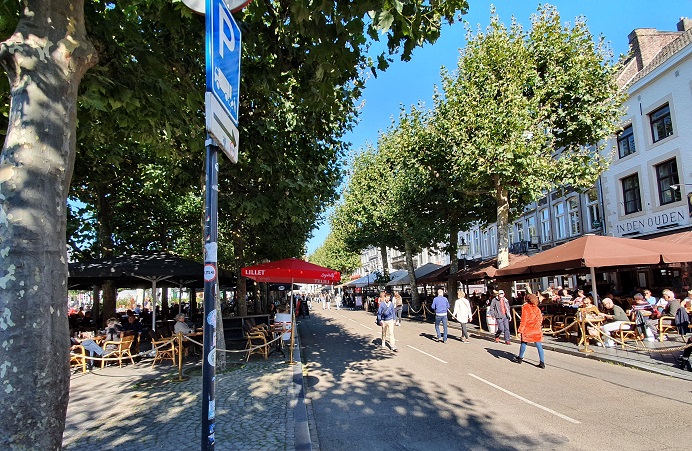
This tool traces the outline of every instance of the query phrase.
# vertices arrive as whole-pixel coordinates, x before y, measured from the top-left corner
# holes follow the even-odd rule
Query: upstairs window
[[[659,141],[673,134],[673,128],[669,105],[667,104],[657,110],[649,114],[650,121],[651,125],[652,137],[654,143]]]
[[[679,187],[679,179],[676,158],[670,160],[655,166],[656,174],[660,205],[663,205],[679,201],[681,200],[681,195]]]
[[[540,211],[541,233],[541,239],[543,243],[547,243],[550,239],[550,229],[551,231],[550,222],[550,215],[549,210],[546,208]]]
[[[566,215],[564,203],[561,202],[553,206],[555,221],[555,228],[554,228],[556,240],[562,239],[567,237],[566,219]]]
[[[624,204],[624,209],[625,215],[642,211],[641,197],[638,178],[638,174],[635,174],[621,179],[622,185]]]
[[[635,145],[634,138],[633,129],[632,125],[625,127],[623,131],[618,135],[617,140],[619,158],[623,158],[635,152]]]
[[[578,236],[581,232],[581,225],[579,213],[579,202],[576,196],[571,198],[567,200],[569,220],[569,231],[571,236]]]
[[[601,212],[599,199],[598,192],[596,188],[591,188],[585,195],[587,218],[586,228],[590,230],[595,230],[601,228]]]

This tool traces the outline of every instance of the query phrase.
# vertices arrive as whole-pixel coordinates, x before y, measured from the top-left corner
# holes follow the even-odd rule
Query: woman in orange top
[[[538,351],[540,362],[538,368],[545,368],[544,359],[544,352],[542,346],[542,341],[543,337],[542,330],[543,315],[538,306],[538,297],[532,293],[525,296],[525,302],[522,307],[521,322],[518,331],[520,335],[521,343],[519,356],[515,357],[514,361],[519,364],[522,363],[524,354],[528,343],[534,343]]]

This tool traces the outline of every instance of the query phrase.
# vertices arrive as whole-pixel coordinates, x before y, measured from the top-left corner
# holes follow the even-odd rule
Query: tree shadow
[[[338,320],[317,316],[311,322],[300,329],[302,353],[309,372],[307,396],[310,401],[318,428],[320,449],[327,450],[356,449],[399,449],[403,450],[474,449],[510,450],[527,449],[552,449],[566,443],[568,439],[560,435],[529,435],[515,428],[505,428],[497,430],[495,414],[485,410],[486,406],[467,395],[467,389],[457,381],[440,380],[441,384],[429,384],[440,376],[430,373],[430,380],[421,380],[419,374],[414,374],[394,364],[383,370],[376,362],[387,359],[398,359],[402,355],[378,349],[380,338],[373,340],[369,334],[359,335],[344,330]],[[498,358],[510,360],[513,356],[512,352],[487,348],[488,353]],[[435,335],[422,332],[421,337],[433,340]]]

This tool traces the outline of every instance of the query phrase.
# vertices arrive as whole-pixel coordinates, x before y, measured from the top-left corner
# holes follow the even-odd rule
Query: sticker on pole
[[[216,269],[215,265],[211,264],[206,264],[204,267],[204,281],[207,282],[212,282],[217,279],[216,278]]]

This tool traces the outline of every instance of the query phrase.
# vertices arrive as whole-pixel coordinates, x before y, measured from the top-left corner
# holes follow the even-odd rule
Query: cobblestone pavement
[[[63,438],[63,449],[68,451],[116,449],[126,451],[171,450],[180,451],[200,449],[202,379],[200,365],[189,363],[183,368],[188,380],[178,382],[178,369],[169,363],[151,367],[151,358],[122,368],[111,366],[88,373],[76,373],[72,376],[66,426]],[[302,385],[302,368],[297,350],[293,358],[299,363],[289,366],[281,354],[272,354],[266,362],[260,355],[251,356],[249,364],[239,360],[239,354],[228,354],[231,370],[217,375],[215,388],[216,392],[215,450],[280,450],[297,449],[295,435],[304,428],[307,436],[307,420],[303,426],[293,419],[300,408],[305,409],[297,382]],[[296,372],[301,377],[295,380]]]

